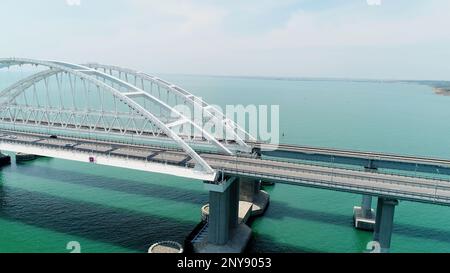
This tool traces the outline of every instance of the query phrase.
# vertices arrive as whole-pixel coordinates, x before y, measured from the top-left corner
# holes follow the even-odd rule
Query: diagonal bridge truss
[[[154,144],[182,151],[195,162],[195,169],[210,174],[215,172],[199,154],[200,149],[229,155],[252,152],[247,142],[256,140],[216,108],[185,90],[164,80],[145,73],[124,68],[93,63],[81,65],[64,62],[17,58],[2,58],[0,62],[0,69],[4,68],[30,66],[36,71],[0,91],[0,128],[63,136],[67,135],[85,138],[109,139],[132,144]],[[200,117],[178,110],[180,105],[190,113],[201,113]]]

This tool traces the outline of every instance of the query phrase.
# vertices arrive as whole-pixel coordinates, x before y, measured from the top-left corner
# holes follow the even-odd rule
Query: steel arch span
[[[192,106],[193,111],[200,111],[208,121],[212,120],[222,125],[225,131],[223,133],[227,136],[231,136],[231,139],[237,143],[242,149],[247,150],[250,148],[246,142],[247,141],[256,141],[256,138],[251,135],[243,129],[232,120],[227,118],[221,111],[212,105],[210,105],[200,98],[194,95],[188,91],[180,87],[166,81],[158,77],[152,76],[146,73],[126,68],[95,63],[89,63],[85,66],[98,70],[102,70],[110,75],[115,75],[129,83],[134,83],[135,86],[139,86],[144,90],[147,82],[149,82],[151,87],[155,84],[160,92],[159,87],[164,88],[167,92],[172,94]],[[202,120],[203,126],[205,121]]]
[[[200,155],[193,146],[198,145],[228,155],[233,155],[236,151],[247,152],[251,150],[244,138],[253,139],[250,135],[225,117],[221,112],[202,101],[183,89],[155,77],[128,69],[95,64],[81,65],[64,62],[17,58],[2,58],[0,62],[0,68],[29,65],[43,69],[16,82],[0,92],[0,128],[28,131],[41,133],[46,131],[56,135],[72,134],[91,137],[116,137],[125,142],[140,143],[163,140],[164,146],[182,151],[195,162],[195,169],[208,174],[216,173]],[[195,110],[199,109],[206,115],[200,122],[178,111],[168,98],[161,98],[145,89],[145,81],[164,90]],[[204,123],[212,120],[226,132],[225,138],[219,138],[203,128]],[[183,134],[185,127],[190,129],[195,133],[191,135]],[[120,75],[114,75],[114,70]],[[134,82],[129,77],[133,77]]]

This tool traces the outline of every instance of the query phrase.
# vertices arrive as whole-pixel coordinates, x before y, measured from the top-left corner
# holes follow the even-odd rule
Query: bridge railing
[[[268,175],[265,173],[254,171],[249,171],[227,170],[222,170],[231,175],[237,175],[246,177],[250,177],[262,179],[266,178],[266,179],[274,181],[283,181],[283,183],[297,185],[307,185],[319,188],[326,189],[334,188],[349,192],[361,194],[371,194],[381,196],[392,197],[412,201],[445,205],[450,205],[450,197],[438,195],[436,191],[434,194],[429,194],[413,192],[409,192],[397,190],[365,185],[365,186],[358,185],[342,182],[336,182],[332,180],[310,179],[301,179],[279,174],[274,174]]]
[[[87,155],[91,155],[98,154],[105,155],[109,157],[123,158],[129,160],[129,159],[142,160],[146,162],[150,162],[187,168],[192,169],[195,164],[191,163],[182,164],[182,165],[172,161],[164,159],[164,154],[161,154],[162,159],[154,159],[148,160],[148,157],[143,156],[139,156],[127,154],[120,154],[112,152],[103,152],[99,150],[83,148],[79,148],[70,146],[63,146],[55,144],[38,142],[32,142],[14,139],[1,138],[0,142],[23,145],[25,147],[39,147],[52,150],[59,151],[68,151],[73,152],[84,153]]]
[[[366,169],[363,167],[351,167],[345,164],[335,163],[331,161],[330,162],[316,163],[312,163],[311,161],[297,160],[299,161],[286,160],[282,160],[271,157],[265,157],[264,160],[268,161],[285,163],[289,163],[306,165],[310,166],[325,167],[353,171],[363,171]],[[445,181],[450,182],[450,176],[436,172],[435,175],[444,176],[449,178],[445,179],[434,176],[428,175],[419,175],[419,172],[405,171],[386,171],[386,169],[377,169],[377,173],[396,176],[401,176],[405,177],[418,178],[430,180]]]
[[[439,181],[449,185],[426,184],[422,183],[405,181],[401,181],[390,179],[376,178],[364,176],[364,173],[361,174],[351,175],[333,172],[333,168],[331,172],[305,169],[299,170],[294,168],[294,169],[285,168],[285,170],[306,174],[318,174],[328,176],[331,178],[328,180],[319,180],[322,181],[326,181],[327,183],[331,183],[338,184],[338,182],[332,179],[337,177],[364,180],[364,181],[381,183],[395,185],[412,186],[422,188],[427,188],[431,190],[435,190],[434,197],[437,193],[437,189],[446,190],[450,190],[450,184],[448,180],[426,179],[427,180],[431,180],[437,182]],[[272,176],[279,176],[288,179],[292,179],[294,176],[276,174],[276,172],[272,172]],[[251,173],[255,175],[267,175],[264,173],[253,171],[249,171],[246,173]],[[245,165],[254,167],[254,164],[239,161],[239,165]],[[281,169],[278,167],[274,167],[269,165],[267,166],[275,171]],[[230,170],[235,172],[239,172],[237,166],[235,169],[231,168],[226,170]],[[399,176],[389,175],[394,178]],[[380,187],[373,187],[378,189]],[[410,178],[417,179],[412,177]]]
[[[400,177],[404,178],[419,179],[434,181],[436,184],[433,185],[430,184],[428,185],[422,183],[396,181],[390,184],[401,184],[408,185],[417,184],[417,186],[428,187],[436,188],[435,187],[447,188],[446,184],[441,186],[436,185],[438,182],[442,182],[443,185],[448,183],[448,187],[450,190],[450,180],[433,177],[412,176],[403,174],[399,174],[386,172],[379,172],[375,173],[367,172],[353,168],[344,168],[332,166],[327,166],[312,164],[295,163],[287,161],[276,160],[272,160],[264,159],[265,160],[258,163],[274,170],[281,169],[288,171],[293,171],[300,170],[307,173],[316,174],[328,175],[331,173],[328,171],[314,170],[313,169],[303,168],[300,166],[309,166],[325,168],[329,168],[336,171],[332,172],[333,176],[350,177],[354,178],[357,177],[365,180],[380,181],[388,183],[389,179],[384,179],[369,177],[375,174],[384,175],[393,178]],[[276,166],[268,164],[263,161],[268,161],[280,163],[297,164],[297,166],[290,167],[286,166]],[[236,164],[244,164],[249,166],[254,164],[241,161],[238,162],[236,156]],[[342,170],[354,172],[355,175],[342,174]],[[219,161],[226,163],[231,161],[223,159],[218,159],[214,158],[214,160]]]

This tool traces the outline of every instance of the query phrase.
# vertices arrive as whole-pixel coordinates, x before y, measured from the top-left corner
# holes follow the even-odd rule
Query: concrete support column
[[[8,165],[11,164],[11,157],[9,155],[3,154],[0,150],[0,166]]]
[[[355,228],[365,230],[371,231],[374,230],[375,220],[374,211],[371,207],[372,201],[372,196],[368,195],[363,195],[362,198],[361,206],[355,206],[353,210],[354,214],[354,222]]]
[[[382,213],[383,203],[383,199],[379,197],[377,200],[377,204],[376,213],[374,230],[373,235],[373,241],[379,241],[379,236],[381,219]]]
[[[376,241],[380,243],[381,252],[386,253],[384,252],[389,252],[391,241],[393,226],[395,208],[398,204],[398,201],[394,199],[390,199],[386,198],[378,197],[376,217],[376,220],[373,237],[373,241]]]
[[[377,171],[377,167],[374,164],[373,160],[371,159],[369,159],[366,166],[365,165],[366,170],[371,171]]]
[[[240,178],[240,190],[239,197],[240,201],[252,203],[252,208],[251,215],[255,216],[263,214],[268,205],[270,199],[269,194],[261,189],[261,181],[252,179],[244,178]]]
[[[230,221],[230,229],[236,228],[238,226],[239,222],[239,190],[240,192],[239,183],[239,179],[236,179],[229,187],[230,205],[230,213],[229,217]]]
[[[372,196],[368,195],[363,195],[362,198],[361,206],[356,206],[353,208],[353,212],[354,224],[355,228],[363,230],[372,231],[374,230],[375,222],[374,210],[371,207],[372,200]],[[373,160],[369,159],[365,167],[365,171],[370,172],[376,172],[377,170],[373,163]]]
[[[210,182],[204,182],[205,189],[209,191],[209,203],[207,207],[208,219],[207,229],[202,228],[194,237],[192,241],[193,251],[199,253],[238,253],[243,252],[251,237],[251,228],[239,220],[240,203],[239,200],[239,178],[231,177],[222,181]]]
[[[211,185],[209,196],[209,206],[208,229],[208,242],[215,245],[224,245],[230,240],[230,230],[236,227],[238,224],[239,195],[238,179],[234,178],[231,178],[221,184],[222,185]]]
[[[254,200],[255,196],[259,193],[261,185],[260,186],[260,181],[258,181],[251,179],[242,178],[240,179],[239,188],[240,186],[239,193],[239,199],[242,201],[250,202],[254,202]]]
[[[370,218],[372,215],[372,196],[368,195],[363,195],[362,198],[361,209],[361,213],[363,217]]]

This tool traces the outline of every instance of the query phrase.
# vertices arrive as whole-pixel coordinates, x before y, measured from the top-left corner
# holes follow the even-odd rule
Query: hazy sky
[[[450,0],[381,0],[381,5],[368,5],[378,0],[226,0],[220,1],[202,0],[0,0],[0,56],[31,57],[45,59],[57,59],[75,62],[94,61],[131,67],[155,73],[167,73],[318,77],[389,78],[402,79],[450,79]]]

